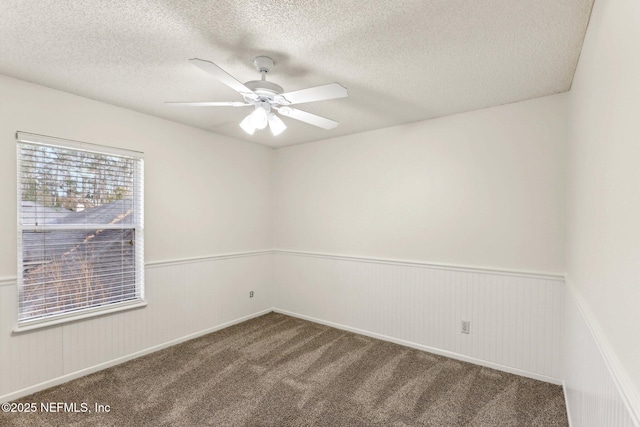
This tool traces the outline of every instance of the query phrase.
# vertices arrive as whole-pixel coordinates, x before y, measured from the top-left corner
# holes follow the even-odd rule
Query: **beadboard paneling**
[[[571,426],[638,426],[634,397],[624,393],[625,387],[606,355],[608,347],[593,333],[593,324],[571,290],[563,285],[563,279],[555,276],[395,261],[277,251],[266,251],[210,258],[156,263],[146,268],[147,307],[18,334],[10,333],[15,325],[17,303],[15,280],[3,278],[0,288],[0,401],[10,400],[231,324],[272,309],[430,351],[531,377],[558,383],[563,378]],[[471,321],[471,335],[460,334],[460,323],[462,319]],[[256,292],[253,299],[247,298],[250,290]],[[565,356],[560,361],[560,345]]]
[[[227,257],[213,257],[206,259],[155,264],[146,268],[146,307],[97,317],[17,334],[11,333],[16,321],[17,297],[16,286],[0,286],[0,361],[0,401],[6,401],[146,353],[230,324],[270,309],[273,304],[269,285],[272,275],[272,255],[269,251],[247,255],[237,254]],[[248,293],[254,290],[254,297],[250,299]]]
[[[12,335],[12,331],[17,321],[18,301],[17,288],[15,278],[10,285],[0,286],[0,401],[4,402],[3,395],[10,392],[15,392],[22,388],[40,383],[62,375],[63,345],[61,328],[50,328],[42,329],[37,332]],[[5,280],[5,284],[9,284],[9,280]]]
[[[626,427],[640,426],[638,416],[639,410],[637,396],[632,396],[633,390],[625,387],[621,382],[624,378],[625,374],[617,369],[612,359],[613,355],[607,343],[597,337],[594,319],[570,286],[565,287],[564,326],[565,338],[563,352],[563,379],[569,419],[572,427],[601,427],[605,426]]]
[[[562,277],[433,265],[276,251],[274,258],[274,293],[277,297],[275,308],[280,311],[320,321],[386,339],[539,379],[560,383],[560,359],[563,283]],[[471,333],[467,335],[460,332],[462,320],[469,320]]]

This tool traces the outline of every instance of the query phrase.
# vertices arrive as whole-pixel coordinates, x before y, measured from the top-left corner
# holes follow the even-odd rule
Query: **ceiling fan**
[[[333,120],[290,107],[292,105],[348,97],[347,89],[337,83],[333,83],[290,92],[284,92],[282,87],[266,80],[266,75],[274,67],[274,62],[271,58],[264,56],[258,56],[252,61],[261,75],[261,80],[250,81],[243,84],[212,62],[196,58],[188,60],[193,64],[210,74],[242,96],[243,101],[218,102],[166,102],[169,106],[221,106],[240,107],[253,106],[254,110],[240,122],[240,127],[249,134],[253,135],[256,129],[264,129],[268,125],[273,135],[277,136],[286,129],[286,125],[275,113],[325,129],[334,129],[339,123]]]

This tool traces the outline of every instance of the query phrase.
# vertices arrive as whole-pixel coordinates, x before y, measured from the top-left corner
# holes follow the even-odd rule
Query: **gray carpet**
[[[26,413],[0,413],[0,426],[39,425],[138,425],[161,426],[190,425],[243,426],[568,426],[562,387],[478,366],[275,313],[266,315],[23,398],[21,403],[75,403],[81,412],[83,401],[91,412]],[[95,403],[111,406],[109,413],[95,413]]]

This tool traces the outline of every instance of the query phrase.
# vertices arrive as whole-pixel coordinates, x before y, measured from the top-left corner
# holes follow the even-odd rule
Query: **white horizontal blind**
[[[18,231],[19,307],[18,324],[23,325],[69,317],[125,304],[142,302],[144,297],[143,220],[143,159],[141,153],[19,132],[17,136],[18,182]]]

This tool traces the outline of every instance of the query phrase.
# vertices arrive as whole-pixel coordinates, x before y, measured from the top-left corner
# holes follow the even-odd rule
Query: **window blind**
[[[143,208],[143,153],[19,132],[17,138],[18,182],[18,288],[19,297],[18,326],[83,314],[87,311],[98,311],[120,305],[144,301]]]

